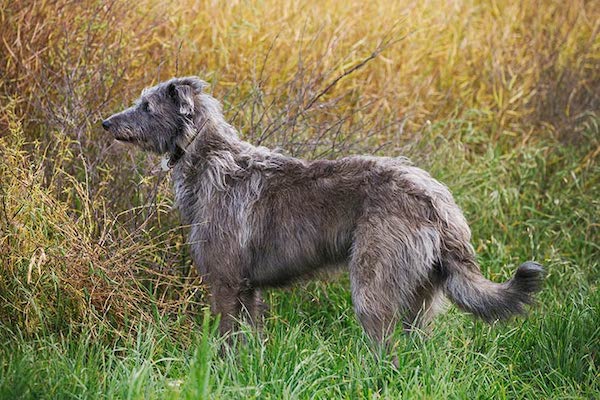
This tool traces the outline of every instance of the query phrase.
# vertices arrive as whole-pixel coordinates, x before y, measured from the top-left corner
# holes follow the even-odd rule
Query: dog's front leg
[[[259,331],[262,330],[263,314],[267,307],[267,306],[261,299],[260,290],[254,288],[247,282],[240,293],[239,299],[242,307],[241,312],[242,318],[246,319],[251,326]]]
[[[240,286],[228,283],[215,282],[210,285],[211,297],[211,310],[214,315],[220,315],[219,329],[220,335],[227,337],[228,342],[231,342],[231,333],[236,329],[236,322],[240,315],[242,307],[239,296],[241,290]]]

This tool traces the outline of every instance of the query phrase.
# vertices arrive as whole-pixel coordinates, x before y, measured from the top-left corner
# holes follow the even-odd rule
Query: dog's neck
[[[166,171],[171,170],[185,155],[187,153],[188,149],[197,138],[201,129],[198,129],[194,123],[191,121],[183,127],[180,136],[185,139],[182,140],[174,146],[174,151],[168,152],[164,154],[161,160],[161,170]]]
[[[183,173],[189,168],[196,170],[204,168],[209,160],[221,157],[226,153],[237,160],[241,155],[251,153],[258,151],[264,154],[267,149],[263,148],[259,149],[250,144],[239,139],[237,130],[224,119],[219,103],[211,96],[203,94],[200,99],[195,115],[183,124],[179,138],[173,151],[169,152],[162,160],[161,165],[163,170],[178,169]]]
[[[178,141],[175,143],[174,150],[163,155],[161,162],[161,168],[163,171],[167,171],[171,169],[182,160],[187,153],[193,148],[192,144],[199,138],[200,134],[204,131],[206,126],[210,124],[210,122],[207,118],[200,122],[191,120],[186,121],[181,129]]]
[[[174,151],[169,152],[164,155],[161,161],[161,169],[165,171],[171,170],[176,166],[186,164],[197,167],[202,164],[201,160],[208,157],[216,152],[227,152],[231,154],[236,154],[241,151],[242,143],[247,147],[252,147],[250,144],[240,141],[234,128],[223,120],[219,121],[214,121],[209,118],[198,122],[191,121],[182,128],[181,139],[174,147]]]
[[[164,171],[169,171],[178,163],[185,153],[185,151],[181,147],[177,146],[175,151],[172,153],[167,153],[162,156],[161,161],[161,169]]]
[[[203,93],[197,99],[194,115],[184,122],[175,149],[164,158],[162,163],[163,169],[170,169],[176,166],[188,163],[195,165],[214,150],[236,153],[240,151],[240,141],[236,130],[224,119],[219,102],[210,95]]]

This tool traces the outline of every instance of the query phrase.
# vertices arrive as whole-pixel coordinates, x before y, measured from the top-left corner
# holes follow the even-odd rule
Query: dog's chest
[[[183,223],[189,226],[205,240],[217,239],[221,240],[228,236],[243,247],[251,237],[250,220],[253,206],[259,195],[259,191],[255,189],[251,179],[237,181],[232,184],[221,187],[213,184],[205,179],[199,179],[195,182],[183,179],[174,179],[174,186],[176,205],[179,210]]]

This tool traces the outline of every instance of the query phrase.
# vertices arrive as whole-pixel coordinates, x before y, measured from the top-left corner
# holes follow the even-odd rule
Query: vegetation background
[[[600,8],[595,1],[356,0],[245,1],[0,0],[0,398],[587,398],[600,398],[600,304],[599,283],[600,147]],[[376,361],[353,315],[345,275],[265,293],[270,312],[261,335],[244,328],[245,341],[220,358],[216,353],[220,340],[206,311],[201,282],[194,274],[186,247],[185,228],[178,225],[167,174],[156,172],[157,158],[114,143],[99,127],[102,118],[130,104],[142,88],[171,77],[191,74],[203,77],[244,139],[308,158],[335,157],[357,153],[408,157],[450,186],[473,228],[474,243],[485,275],[499,282],[510,277],[518,263],[533,258],[547,266],[547,282],[528,318],[490,327],[452,309],[438,319],[428,338],[397,336],[398,371],[387,358]]]

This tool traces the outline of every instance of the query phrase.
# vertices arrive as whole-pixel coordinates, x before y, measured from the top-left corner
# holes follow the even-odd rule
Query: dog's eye
[[[145,102],[141,104],[142,111],[146,112],[150,112],[149,102]]]

